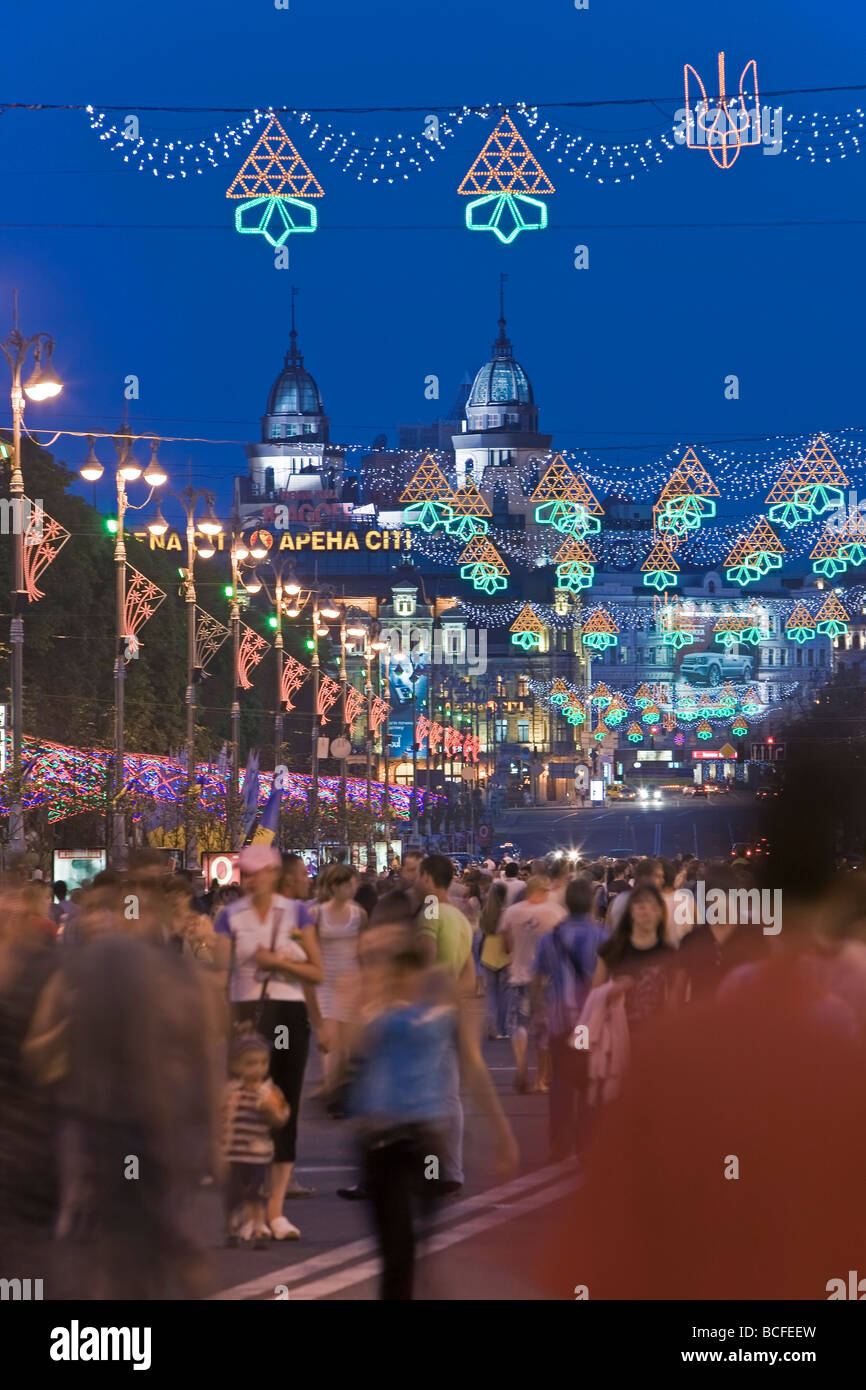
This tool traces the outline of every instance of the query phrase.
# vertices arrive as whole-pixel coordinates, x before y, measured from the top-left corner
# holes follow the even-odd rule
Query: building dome
[[[505,337],[505,320],[500,320],[501,329],[500,336],[493,348],[493,357],[479,369],[474,380],[467,404],[473,407],[511,405],[530,405],[534,404],[532,388],[525,370],[513,357],[511,344]]]
[[[305,415],[315,416],[324,414],[321,396],[317,384],[309,372],[304,368],[302,356],[297,352],[294,345],[286,354],[283,369],[271,388],[266,412],[268,416]]]
[[[466,428],[469,433],[492,431],[514,431],[533,432],[537,430],[537,411],[531,384],[526,372],[513,356],[512,345],[506,334],[505,317],[499,319],[499,336],[493,345],[491,358],[477,371],[466,404]]]

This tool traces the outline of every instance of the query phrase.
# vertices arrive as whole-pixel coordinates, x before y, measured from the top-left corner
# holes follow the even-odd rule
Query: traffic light
[[[116,535],[118,528],[118,520],[114,517],[107,517],[104,521],[105,528],[111,535]]]
[[[224,585],[224,596],[228,598],[233,598],[233,589],[232,585]]]
[[[271,615],[268,619],[268,624],[271,629],[277,629],[277,619],[275,615]]]
[[[305,644],[306,648],[312,652],[315,648],[315,643],[313,639],[307,638]]]

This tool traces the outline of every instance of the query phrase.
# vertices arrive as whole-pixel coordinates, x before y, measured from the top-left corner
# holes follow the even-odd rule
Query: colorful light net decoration
[[[507,587],[507,578],[510,571],[494,545],[484,537],[475,537],[469,543],[459,557],[460,573],[462,579],[471,581],[476,589],[492,594]]]
[[[525,650],[538,649],[546,632],[546,628],[532,608],[530,604],[525,604],[522,610],[509,629],[512,643],[521,647]]]
[[[609,731],[603,719],[601,710],[599,710],[597,719],[596,728],[592,731],[592,736],[595,741],[600,742],[606,737]]]
[[[490,230],[503,244],[510,244],[522,230],[544,229],[547,225],[547,207],[540,195],[554,194],[555,188],[506,110],[496,125],[458,188],[459,195],[475,199],[466,208],[466,225],[469,230]]]
[[[696,725],[696,733],[698,738],[705,741],[712,737],[713,729],[708,720],[704,719]]]
[[[610,614],[606,609],[601,608],[595,611],[581,627],[581,640],[583,644],[595,650],[603,651],[617,644],[620,629]]]
[[[589,534],[599,533],[603,509],[583,477],[564,460],[561,454],[556,454],[529,498],[530,503],[536,503],[535,520],[538,524],[550,524],[557,530],[582,540]]]
[[[575,537],[571,537],[564,542],[554,556],[558,587],[568,590],[575,593],[591,586],[594,578],[594,568],[596,557],[585,542]]]
[[[672,711],[663,712],[662,719],[662,727],[666,732],[671,733],[676,729],[676,716]]]
[[[638,723],[632,723],[629,728],[626,735],[628,741],[634,744],[642,742],[644,737],[643,731]]]
[[[684,65],[684,79],[686,122],[686,148],[706,150],[718,168],[729,169],[734,164],[742,148],[762,143],[761,112],[755,59],[747,62],[740,76],[738,96],[729,95],[726,89],[725,54],[721,51],[718,55],[718,99],[711,102],[701,77],[691,64]]]
[[[286,711],[296,708],[290,697],[298,691],[310,674],[310,670],[301,663],[294,657],[290,655],[285,659],[280,676],[280,693],[281,701]]]
[[[801,645],[807,641],[816,638],[816,621],[803,603],[798,602],[785,623],[786,637]]]
[[[748,726],[746,722],[740,715],[734,717],[731,727],[731,731],[737,738],[745,738],[748,734]]]
[[[780,568],[785,549],[766,519],[762,517],[748,536],[739,538],[724,562],[727,580],[743,587],[764,577],[771,569]]]
[[[759,694],[754,687],[750,687],[742,697],[741,706],[743,712],[748,715],[756,715],[760,713],[762,706]]]
[[[58,522],[49,516],[39,504],[25,497],[22,501],[22,508],[28,509],[24,514],[27,518],[23,540],[24,583],[29,602],[37,602],[45,595],[38,586],[38,580],[54,560],[70,537],[70,532]],[[3,457],[8,457],[8,452],[4,450]]]
[[[680,568],[673,555],[669,546],[663,538],[656,541],[641,567],[643,574],[643,584],[648,587],[652,587],[661,592],[676,586],[678,582],[677,578]]]
[[[654,507],[655,528],[666,538],[669,548],[687,537],[690,531],[697,530],[703,521],[715,516],[716,506],[714,499],[720,496],[718,489],[694,450],[690,447],[662,490]]]
[[[564,704],[569,697],[570,692],[564,681],[558,679],[553,682],[549,693],[549,697],[552,703],[559,705]]]
[[[656,704],[652,703],[645,707],[642,713],[641,718],[642,722],[650,726],[657,725],[661,719],[661,712]]]
[[[400,504],[407,504],[403,519],[406,526],[417,526],[431,534],[438,526],[446,527],[453,517],[452,509],[449,504],[453,491],[445,475],[432,457],[427,454],[399,498]]]
[[[475,483],[470,481],[447,499],[447,508],[450,514],[445,524],[446,533],[459,539],[465,544],[477,534],[486,534],[488,530],[488,519],[492,516],[491,510]]]
[[[596,703],[599,707],[603,709],[611,703],[612,697],[611,692],[603,682],[599,682],[591,693],[590,698],[591,702]]]
[[[816,616],[817,631],[832,638],[845,634],[849,631],[850,616],[835,594],[830,593],[820,608]]]
[[[103,748],[81,749],[24,737],[23,756],[28,769],[22,799],[25,809],[45,808],[49,822],[59,821],[87,810],[107,813],[113,752]],[[143,754],[126,754],[124,761],[124,786],[136,820],[158,808],[160,803],[182,807],[187,799],[187,771],[177,760]],[[219,819],[225,819],[226,775],[208,764],[200,763],[195,767],[201,809]],[[289,772],[285,792],[286,803],[299,809],[310,808],[311,777]],[[408,821],[412,814],[412,787],[387,785],[388,813],[392,818]],[[339,803],[341,778],[318,777],[317,793],[320,804],[336,808]],[[367,779],[347,778],[345,782],[347,801],[351,806],[367,808]],[[385,783],[371,783],[371,805],[374,815],[382,818],[385,807]],[[272,791],[273,773],[260,772],[258,810],[263,810]],[[0,779],[0,814],[9,814],[12,790],[4,779]],[[442,804],[443,797],[431,794],[428,804],[424,789],[416,788],[417,806]]]
[[[166,597],[166,592],[127,562],[126,570],[127,580],[124,613],[124,631],[121,636],[126,661],[137,655],[139,647],[137,634],[141,628],[152,616]]]
[[[654,693],[646,683],[640,685],[634,696],[634,702],[637,707],[642,709],[654,701]]]
[[[293,232],[315,232],[317,225],[317,213],[314,205],[304,199],[324,197],[322,188],[276,118],[272,117],[227,191],[226,198],[243,200],[235,211],[235,228],[241,234],[260,234],[275,248],[281,246]]]
[[[229,628],[213,617],[205,610],[196,604],[195,621],[195,647],[196,659],[195,664],[203,673],[229,636]]]

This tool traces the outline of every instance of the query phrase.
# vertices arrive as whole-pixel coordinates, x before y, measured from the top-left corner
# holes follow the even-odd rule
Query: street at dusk
[[[579,1373],[614,1354],[625,1373],[707,1363],[806,1364],[830,1376],[849,1351],[846,1322],[824,1304],[866,1299],[866,1112],[866,455],[862,342],[866,16],[852,0],[810,7],[764,0],[737,11],[607,0],[444,0],[431,8],[390,0],[213,0],[208,6],[47,4],[7,15],[8,76],[0,100],[0,595],[0,1312],[44,1377],[104,1362],[148,1374],[269,1380],[298,1358],[297,1303],[572,1303]],[[372,1340],[350,1328],[339,1346],[357,1376]],[[463,1354],[450,1337],[433,1353],[451,1379]]]

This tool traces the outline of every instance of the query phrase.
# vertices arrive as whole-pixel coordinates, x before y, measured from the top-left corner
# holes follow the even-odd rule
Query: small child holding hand
[[[266,1207],[269,1191],[269,1171],[274,1155],[272,1131],[281,1128],[289,1118],[290,1108],[282,1091],[269,1078],[269,1048],[265,1039],[254,1033],[241,1033],[233,1043],[230,1060],[233,1079],[226,1085],[223,1101],[223,1151],[227,1166],[226,1202],[228,1219],[227,1245],[236,1246],[241,1242],[253,1241],[256,1249],[266,1248],[270,1235],[266,1219]]]

